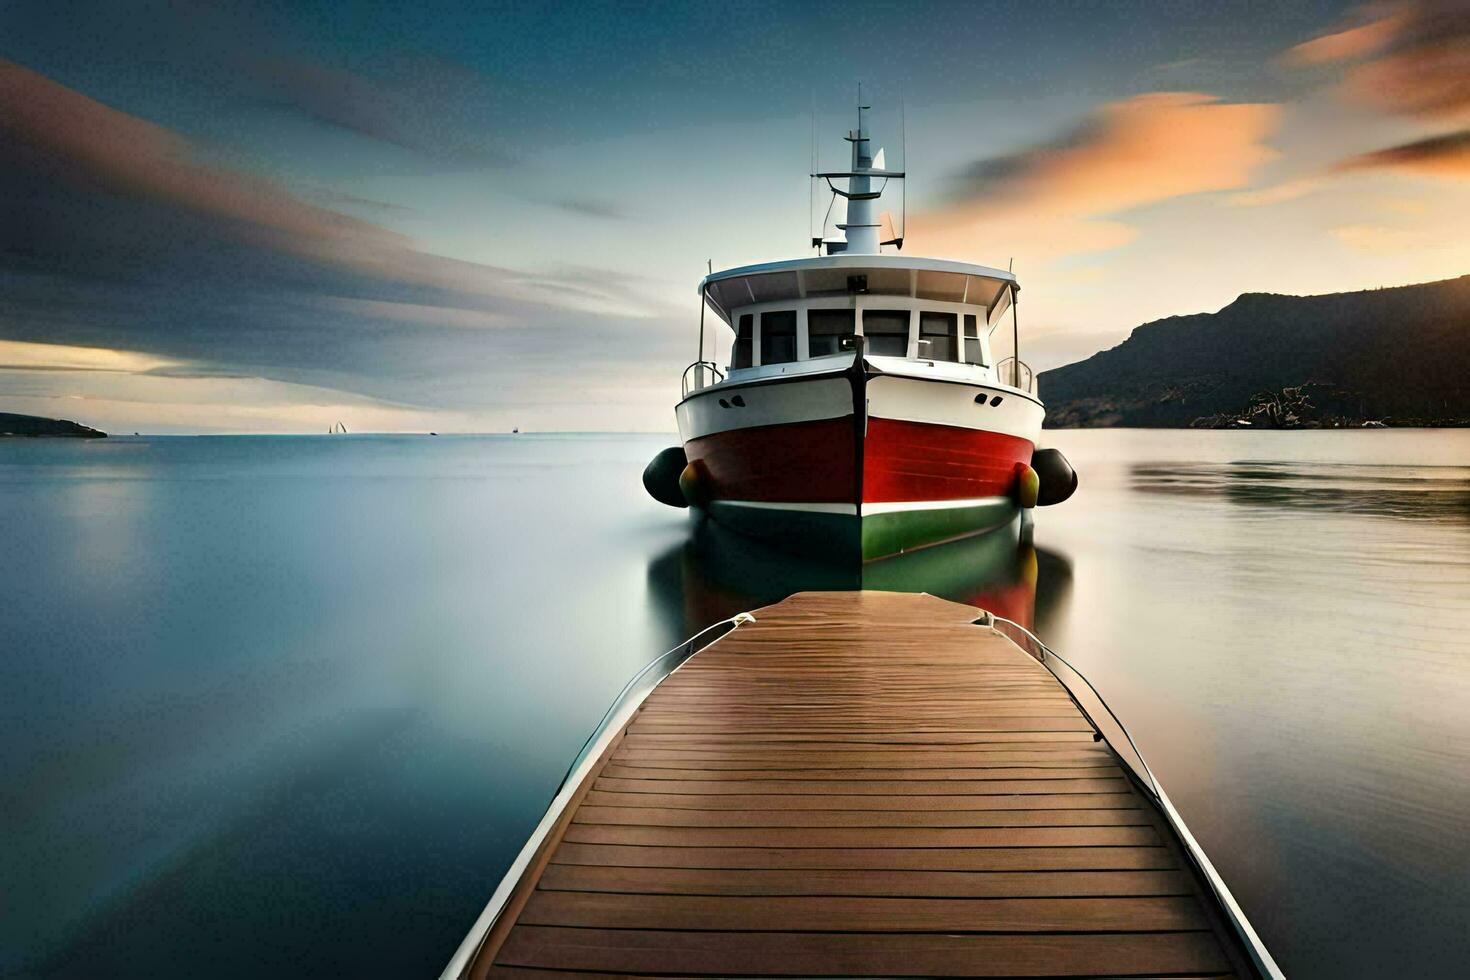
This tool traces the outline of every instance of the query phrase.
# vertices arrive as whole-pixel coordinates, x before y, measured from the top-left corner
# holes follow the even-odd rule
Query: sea
[[[640,470],[672,435],[160,437],[0,441],[0,977],[437,977],[494,889],[609,702],[640,666],[711,622],[809,588],[920,590],[983,606],[1026,624],[1085,673],[1108,700],[1287,975],[1297,978],[1464,976],[1470,943],[1470,430],[1232,432],[1096,430],[1046,433],[1080,471],[1078,494],[1021,525],[870,566],[863,574],[791,557],[653,502],[641,489]]]

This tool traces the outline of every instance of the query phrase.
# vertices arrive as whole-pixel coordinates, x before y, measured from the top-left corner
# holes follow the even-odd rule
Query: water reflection
[[[1470,523],[1470,467],[1430,467],[1277,462],[1273,461],[1237,461],[1222,463],[1137,464],[1129,468],[1131,489],[1141,492],[1190,496],[1215,496],[1239,505],[1274,510],[1312,510],[1407,519]]]
[[[687,539],[651,560],[648,570],[649,591],[659,615],[680,635],[689,635],[713,621],[780,600],[799,591],[866,589],[928,593],[982,608],[1042,631],[1053,614],[1064,605],[1071,586],[1071,565],[1063,555],[1034,547],[1030,519],[1018,519],[984,534],[861,566],[797,556],[706,521],[695,522]]]

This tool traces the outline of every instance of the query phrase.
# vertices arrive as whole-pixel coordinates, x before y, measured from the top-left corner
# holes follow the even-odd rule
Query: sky
[[[1470,5],[1463,0],[1356,3],[460,3],[87,3],[11,0],[0,6],[0,410],[69,418],[116,432],[322,432],[340,419],[351,431],[672,430],[681,370],[695,357],[703,271],[804,255],[826,205],[808,181],[814,123],[821,166],[841,167],[861,82],[875,144],[909,173],[907,202],[883,200],[904,226],[905,252],[1013,268],[1021,281],[1021,357],[1043,370],[1115,345],[1146,320],[1219,309],[1243,292],[1320,293],[1430,281],[1470,273]],[[728,357],[728,328],[712,318],[719,357]]]

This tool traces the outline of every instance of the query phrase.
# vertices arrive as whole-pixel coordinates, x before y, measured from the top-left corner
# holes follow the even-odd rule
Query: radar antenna
[[[832,196],[820,229],[811,239],[812,246],[820,251],[824,246],[828,255],[844,252],[858,254],[878,254],[883,246],[892,245],[901,249],[905,228],[893,229],[888,238],[884,239],[884,216],[877,211],[877,203],[892,180],[905,180],[905,171],[887,169],[883,149],[873,152],[865,115],[872,107],[864,102],[858,85],[857,128],[850,131],[844,139],[851,144],[851,165],[847,171],[821,171],[814,165],[810,178],[824,180]],[[845,240],[826,238],[827,223],[838,196],[846,202],[846,218],[834,227],[844,233]],[[902,152],[906,154],[906,133],[901,133]],[[906,225],[906,196],[901,214]],[[892,227],[891,214],[886,224]],[[841,187],[835,181],[845,181]]]

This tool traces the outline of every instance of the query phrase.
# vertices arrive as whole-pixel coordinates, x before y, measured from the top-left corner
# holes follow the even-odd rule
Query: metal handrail
[[[1060,677],[1048,661],[1053,660],[1062,664],[1086,685],[1125,738],[1137,759],[1148,785],[1142,788],[1149,790],[1156,805],[1184,846],[1184,850],[1226,914],[1258,972],[1268,980],[1285,980],[1285,975],[1266,948],[1241,908],[1157,780],[1129,731],[1088,678],[1073,665],[1050,648],[1027,628],[1013,621],[987,612],[985,618],[991,629],[1015,643],[1007,628],[1017,631],[1039,650],[1041,655],[1026,651],[1055,677],[1094,730],[1096,736],[1112,747],[1093,718],[1080,703],[1067,682]]]
[[[743,623],[756,621],[752,614],[743,612],[705,628],[675,647],[645,664],[622,688],[584,743],[559,784],[541,820],[503,877],[490,899],[441,974],[439,980],[459,980],[466,975],[529,864],[571,800],[581,780],[572,778],[589,769],[605,746],[652,690],[697,652],[706,648]],[[662,663],[667,666],[655,680],[640,690],[634,686]],[[698,643],[705,635],[719,629],[720,635],[703,644]],[[665,662],[677,655],[678,659],[670,664]]]
[[[681,380],[681,398],[687,398],[690,392],[690,374],[697,369],[702,369],[711,373],[717,380],[713,383],[717,384],[725,380],[725,375],[714,361],[700,360],[689,364],[684,370]],[[701,383],[702,378],[696,374],[694,391],[708,386]]]
[[[1035,376],[1031,367],[1025,362],[1020,360],[1014,356],[1008,356],[996,364],[997,379],[1005,383],[1007,371],[1005,369],[1009,367],[1010,382],[1011,386],[1028,393],[1034,393],[1035,387]],[[1025,384],[1021,383],[1024,376]]]
[[[1063,665],[1086,685],[1126,740],[1138,761],[1139,769],[1135,773],[1146,779],[1151,793],[1157,800],[1161,792],[1159,785],[1144,757],[1128,730],[1089,679],[1067,660],[1052,650],[1032,632],[1014,621],[989,614],[992,629],[1004,633],[996,624],[1003,624],[1021,633],[1041,652],[1041,656],[1030,654],[1050,670],[1046,658],[1051,658]],[[1092,716],[1073,696],[1073,701],[1100,737],[1105,739]],[[1059,681],[1071,696],[1071,687],[1058,676]]]
[[[721,637],[743,623],[756,621],[750,613],[742,612],[731,618],[714,623],[695,634],[679,645],[653,659],[630,678],[615,697],[572,761],[552,795],[553,799],[566,785],[571,776],[587,756],[589,748],[599,739],[635,684],[651,670],[672,656],[682,654],[678,662],[660,677],[660,681],[695,653],[709,644],[695,645],[706,634],[716,630],[722,630]]]

